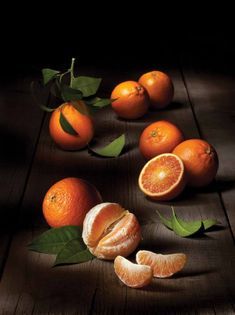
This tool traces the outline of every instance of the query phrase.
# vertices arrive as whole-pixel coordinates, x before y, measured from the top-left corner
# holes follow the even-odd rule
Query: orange
[[[160,109],[164,108],[172,101],[174,93],[174,87],[171,78],[166,74],[162,72],[158,71],[152,71],[144,74],[140,77],[138,82],[143,86],[144,86],[148,93],[150,98],[151,107],[155,109]]]
[[[139,176],[139,187],[146,195],[152,199],[162,201],[170,200],[178,196],[183,190],[185,186],[184,165],[180,158],[173,154],[167,153],[156,156],[152,159],[146,163],[141,172]]]
[[[132,81],[126,81],[117,85],[112,92],[111,97],[112,101],[112,107],[113,109],[119,117],[127,119],[136,119],[141,117],[147,112],[149,103],[149,99],[146,90],[138,82]]]
[[[86,215],[83,226],[83,235],[82,235],[84,242],[88,247],[92,254],[99,258],[104,259],[111,260],[118,256],[118,255],[127,256],[133,252],[139,244],[141,237],[140,226],[135,215],[124,209],[119,204],[106,202],[107,203],[102,203],[92,208]]]
[[[183,160],[187,175],[189,185],[197,187],[207,186],[205,185],[209,184],[213,180],[216,175],[218,168],[218,157],[216,152],[214,148],[210,144],[203,140],[199,139],[191,139],[185,141],[180,144],[174,149],[173,153],[179,156]]]
[[[136,260],[138,264],[150,266],[153,270],[153,275],[154,277],[163,278],[169,277],[183,269],[185,265],[186,261],[187,258],[185,254],[179,253],[167,255],[157,254],[150,251],[142,250],[136,254]]]
[[[78,150],[84,148],[90,142],[93,137],[94,133],[94,128],[93,123],[87,112],[86,106],[83,101],[77,101],[78,106],[84,114],[78,111],[72,104],[68,102],[63,104],[54,111],[51,116],[49,124],[49,128],[50,134],[53,139],[58,146],[65,150]],[[77,133],[77,135],[72,135],[63,130],[60,123],[60,118],[61,112],[65,118]]]
[[[117,256],[114,262],[114,269],[116,274],[121,281],[126,285],[132,288],[140,288],[147,285],[151,282],[153,275],[153,273],[152,268],[146,265],[141,265],[135,264],[129,261],[123,257],[121,256]]]
[[[47,192],[44,198],[43,203],[43,214],[48,224],[52,227],[59,227],[68,225],[72,225],[81,226],[85,217],[86,213],[95,205],[101,202],[101,197],[99,193],[94,186],[89,183],[88,182],[78,178],[66,178],[59,181],[52,186]]]
[[[140,137],[139,143],[139,147],[141,152],[146,159],[150,159],[160,154],[165,153],[169,153],[180,143],[184,140],[183,135],[181,131],[177,126],[170,122],[162,120],[163,121],[158,121],[151,124],[145,128]]]

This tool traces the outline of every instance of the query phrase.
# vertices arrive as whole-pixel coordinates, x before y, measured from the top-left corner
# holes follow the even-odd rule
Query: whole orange
[[[183,134],[179,128],[171,122],[162,120],[163,121],[158,121],[151,124],[145,128],[140,137],[139,144],[139,148],[141,152],[146,159],[150,159],[160,154],[165,153],[169,153],[180,143],[184,140]]]
[[[203,140],[199,139],[191,139],[185,141],[181,143],[174,149],[173,153],[179,156],[182,160],[185,166],[186,171],[189,185],[197,187],[207,186],[205,185],[209,184],[213,180],[216,175],[218,168],[218,157],[216,152],[214,148],[210,144]]]
[[[59,181],[52,186],[47,192],[44,198],[43,203],[43,214],[48,224],[52,227],[59,227],[68,225],[72,225],[81,226],[85,217],[86,213],[94,206],[102,201],[100,194],[94,186],[86,181],[78,178],[66,178]]]
[[[91,140],[94,134],[94,127],[92,119],[89,117],[88,112],[85,105],[83,101],[77,101],[76,105],[77,104],[82,112],[79,112],[72,104],[68,102],[63,104],[54,111],[51,116],[49,124],[49,128],[50,134],[53,139],[58,146],[65,150],[76,150],[81,149],[87,145]],[[60,123],[61,113],[76,132],[77,134],[73,135],[64,131]]]
[[[144,74],[140,77],[138,82],[143,86],[144,86],[148,93],[150,98],[151,107],[155,109],[160,109],[164,108],[172,101],[174,93],[174,87],[171,78],[166,74],[162,72],[158,71],[152,71]]]
[[[138,82],[132,81],[126,81],[117,85],[112,92],[111,96],[112,102],[112,107],[113,109],[119,117],[127,119],[136,119],[141,117],[147,112],[149,104],[149,98],[147,93],[145,89]]]

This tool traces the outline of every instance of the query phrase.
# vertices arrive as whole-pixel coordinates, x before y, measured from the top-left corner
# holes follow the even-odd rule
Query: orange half
[[[138,264],[142,265],[146,265],[150,266],[153,270],[153,275],[154,277],[163,278],[169,277],[183,269],[185,265],[187,258],[185,254],[179,253],[167,255],[157,254],[150,251],[143,250],[138,252],[136,255],[136,260]]]
[[[139,187],[146,195],[155,200],[163,201],[166,200],[170,200],[178,196],[183,190],[185,186],[185,176],[184,165],[181,159],[177,156],[173,154],[168,153],[164,153],[155,157],[146,163],[141,172],[139,176]]]
[[[133,263],[121,256],[117,256],[115,260],[114,261],[114,268],[115,272],[118,277],[123,283],[129,287],[134,288],[140,288],[147,285],[151,282],[153,275],[152,268],[149,266],[135,264]]]

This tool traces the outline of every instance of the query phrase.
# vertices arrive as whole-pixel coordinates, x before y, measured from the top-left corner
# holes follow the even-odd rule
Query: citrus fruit
[[[150,251],[142,250],[136,254],[136,260],[138,264],[143,265],[147,265],[151,267],[153,271],[153,275],[154,277],[163,278],[169,277],[183,269],[185,265],[186,261],[187,258],[185,254],[179,253],[167,255],[157,254]]]
[[[139,187],[146,195],[152,199],[162,201],[170,200],[176,197],[181,193],[185,186],[184,166],[183,163],[179,157],[173,154],[168,153],[164,153],[155,157],[146,163],[141,172],[139,176]]]
[[[216,175],[218,168],[218,157],[216,152],[214,148],[210,144],[203,140],[199,139],[191,139],[185,141],[181,143],[174,149],[173,153],[180,157],[184,164],[187,175],[188,180],[188,184],[192,186],[199,187],[205,186],[213,180]]]
[[[174,87],[171,78],[166,74],[162,72],[158,71],[152,71],[142,75],[139,79],[139,83],[147,90],[148,94],[149,94],[151,107],[155,109],[160,109],[164,108],[172,101],[174,93]]]
[[[72,225],[81,226],[85,217],[86,213],[95,205],[101,202],[102,199],[99,193],[93,185],[84,180],[77,178],[65,178],[55,183],[47,192],[44,198],[43,203],[43,214],[48,224],[52,227],[59,227],[68,225]]]
[[[93,137],[94,133],[94,128],[92,120],[89,116],[87,111],[86,106],[83,101],[77,101],[76,104],[82,112],[80,112],[69,102],[65,103],[60,106],[52,113],[49,124],[49,128],[50,134],[52,138],[58,146],[65,150],[76,150],[84,148],[90,142]],[[65,131],[62,127],[60,121],[61,117],[61,113],[74,130],[76,134],[71,134]]]
[[[149,104],[149,98],[147,93],[145,89],[138,82],[132,81],[126,81],[117,85],[112,92],[111,96],[112,102],[112,107],[113,109],[119,117],[127,119],[136,119],[141,117],[147,112]]]
[[[139,143],[139,147],[142,154],[146,159],[150,159],[156,156],[163,153],[169,153],[180,143],[184,140],[183,135],[181,131],[177,126],[170,122],[162,120],[163,121],[158,121],[151,124],[145,128],[140,137]]]
[[[131,262],[125,258],[121,256],[117,256],[114,261],[114,268],[115,272],[118,277],[123,283],[129,287],[136,288],[140,288],[147,285],[151,282],[153,275],[153,273],[152,268],[146,265],[141,265],[135,264]]]
[[[104,259],[111,260],[118,256],[118,255],[127,256],[133,252],[139,244],[141,237],[140,226],[134,214],[122,208],[119,204],[106,202],[97,205],[90,210],[86,215],[83,226],[83,233],[82,235],[84,242],[88,247],[92,254],[99,258]]]

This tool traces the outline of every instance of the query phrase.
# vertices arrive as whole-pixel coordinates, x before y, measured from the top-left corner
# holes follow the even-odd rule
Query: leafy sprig
[[[213,219],[199,220],[189,221],[185,221],[179,218],[176,214],[173,207],[171,207],[172,209],[172,214],[171,218],[168,219],[163,216],[159,211],[155,211],[157,212],[162,223],[169,229],[173,231],[177,235],[183,237],[188,237],[200,232],[201,233],[203,233],[207,231],[214,226],[219,224],[218,220]]]

